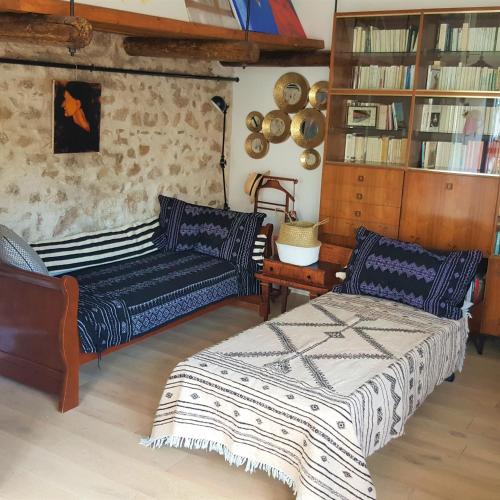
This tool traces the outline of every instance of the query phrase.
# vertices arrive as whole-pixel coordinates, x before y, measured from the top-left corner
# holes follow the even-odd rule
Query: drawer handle
[[[360,217],[361,215],[361,211],[358,210],[354,212],[354,214],[356,217]]]
[[[311,278],[312,280],[311,275],[308,275],[306,276],[308,280],[311,280]]]
[[[362,193],[358,193],[357,192],[356,197],[358,200],[362,200],[363,199],[363,195]]]
[[[360,182],[364,182],[364,177],[363,175],[359,175],[358,177],[358,181]]]
[[[274,267],[272,266],[271,265],[269,269],[272,273],[274,271]]]
[[[446,190],[453,190],[453,183],[446,183]]]

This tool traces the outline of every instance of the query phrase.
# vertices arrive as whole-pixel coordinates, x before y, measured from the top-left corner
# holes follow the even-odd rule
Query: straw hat
[[[328,221],[328,219],[326,219],[316,223],[304,221],[298,221],[281,224],[278,238],[275,243],[307,248],[320,246],[322,244],[318,239],[318,227]]]
[[[253,172],[249,174],[244,184],[244,192],[248,195],[253,199],[255,198],[256,190],[260,185],[262,181],[264,176],[269,175],[270,171],[269,170],[263,173],[259,173]]]

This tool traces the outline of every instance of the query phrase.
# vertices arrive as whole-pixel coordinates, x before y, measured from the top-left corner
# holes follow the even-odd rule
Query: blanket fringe
[[[144,438],[139,441],[141,445],[152,448],[159,448],[165,446],[177,448],[184,448],[209,451],[214,451],[223,456],[230,465],[238,467],[245,465],[245,472],[253,473],[256,470],[261,470],[267,473],[271,477],[284,483],[292,489],[296,496],[297,492],[293,479],[278,469],[267,464],[234,454],[224,445],[213,441],[197,438],[190,438],[174,436],[168,436],[157,439]]]

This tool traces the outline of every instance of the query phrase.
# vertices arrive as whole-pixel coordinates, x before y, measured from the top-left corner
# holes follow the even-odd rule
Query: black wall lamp
[[[226,102],[224,98],[220,96],[215,96],[210,100],[217,110],[223,113],[223,121],[222,144],[221,155],[219,163],[222,173],[223,186],[224,198],[224,204],[223,206],[224,210],[229,210],[229,206],[227,202],[227,198],[225,178],[225,169],[227,162],[225,156],[225,143],[226,121],[226,117],[229,106]]]

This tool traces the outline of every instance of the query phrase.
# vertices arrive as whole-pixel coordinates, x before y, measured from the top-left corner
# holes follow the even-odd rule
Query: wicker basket
[[[321,246],[321,243],[318,239],[318,227],[328,221],[328,219],[323,220],[315,223],[312,222],[300,221],[285,223],[281,224],[278,238],[276,241],[277,243],[306,248]]]

